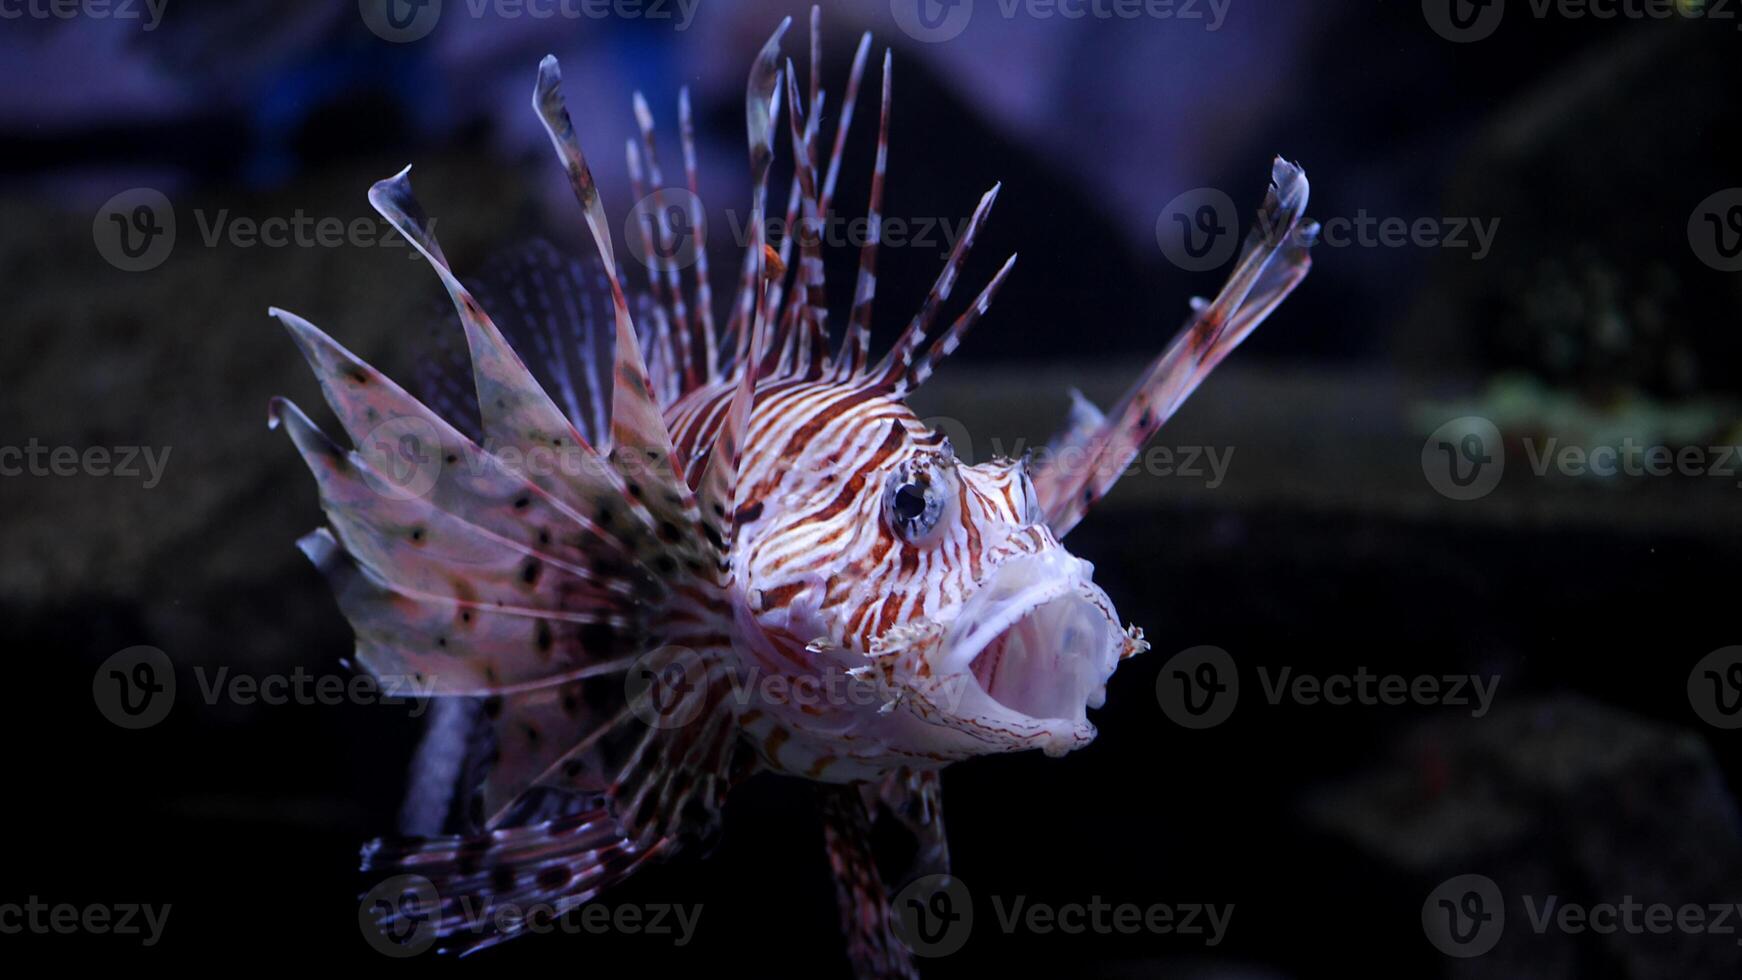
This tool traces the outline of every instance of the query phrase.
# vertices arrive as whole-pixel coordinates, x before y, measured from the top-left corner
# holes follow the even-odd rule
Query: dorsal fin
[[[869,351],[871,317],[876,290],[876,260],[882,232],[882,204],[887,167],[892,88],[890,52],[886,49],[882,69],[879,130],[867,212],[868,220],[866,240],[861,247],[860,258],[848,328],[838,361],[840,368],[835,375],[841,379],[862,373],[866,367]]]
[[[901,335],[879,363],[870,373],[871,377],[894,392],[895,397],[900,397],[907,392],[905,381],[919,347],[923,342],[938,309],[949,297],[959,276],[961,267],[999,194],[1002,184],[995,184],[981,199],[964,232],[953,247],[945,264],[921,305]]]
[[[596,184],[580,148],[561,91],[561,73],[557,60],[549,55],[540,63],[533,103],[564,166],[594,242],[600,252],[612,290],[615,330],[611,424],[612,448],[619,454],[635,453],[638,468],[644,460],[655,473],[688,491],[681,477],[682,464],[673,458],[675,451],[652,385],[618,273],[608,224]]]
[[[759,296],[754,302],[744,347],[753,354],[762,350],[765,341],[767,289],[763,281],[767,179],[772,159],[773,120],[778,96],[779,44],[791,21],[788,16],[767,40],[752,68],[746,87],[747,142],[753,183],[751,261]],[[758,377],[755,356],[739,357],[741,373],[728,415],[715,442],[701,480],[701,517],[728,551],[735,537],[738,471]]]

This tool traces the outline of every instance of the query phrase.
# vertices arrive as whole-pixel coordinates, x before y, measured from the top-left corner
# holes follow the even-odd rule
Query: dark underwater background
[[[1742,528],[1742,237],[1742,9],[1720,3],[1553,5],[1466,1],[1176,4],[1133,16],[978,0],[958,34],[928,39],[911,0],[823,4],[824,84],[835,99],[861,31],[876,37],[836,202],[845,217],[862,213],[875,127],[875,63],[892,48],[895,94],[886,215],[959,222],[994,180],[1003,194],[964,277],[967,293],[1014,250],[1022,256],[1006,291],[916,402],[977,459],[1043,443],[1064,418],[1071,386],[1108,405],[1227,271],[1171,262],[1169,207],[1221,190],[1249,223],[1276,153],[1304,165],[1326,233],[1309,279],[1156,437],[1175,461],[1123,479],[1067,542],[1155,647],[1116,674],[1093,746],[1058,761],[1034,754],[974,760],[943,776],[955,872],[974,895],[975,929],[959,953],[920,961],[924,976],[1299,977],[1729,978],[1742,974],[1739,934],[1534,931],[1525,903],[1742,903],[1742,657],[1737,585]],[[225,969],[463,970],[831,977],[848,975],[810,786],[765,776],[736,791],[717,851],[642,873],[604,903],[702,905],[692,941],[638,933],[528,937],[461,962],[381,956],[358,927],[356,847],[394,828],[419,725],[408,707],[365,703],[261,704],[199,694],[213,674],[346,677],[351,631],[294,540],[321,522],[312,480],[265,410],[279,393],[327,417],[306,365],[266,307],[294,309],[397,378],[415,374],[442,299],[434,275],[401,243],[242,245],[209,229],[274,218],[372,219],[366,188],[408,164],[448,256],[461,274],[534,235],[580,254],[585,229],[528,102],[539,57],[560,56],[571,108],[619,237],[633,198],[619,148],[634,132],[630,93],[644,90],[659,120],[668,181],[676,172],[676,89],[692,87],[721,310],[739,261],[725,212],[748,210],[742,91],[752,54],[794,2],[698,0],[686,24],[643,7],[554,18],[452,0],[428,35],[398,44],[371,30],[370,0],[169,0],[152,26],[88,3],[59,18],[43,0],[0,23],[0,447],[155,447],[161,476],[0,475],[0,637],[6,770],[0,923],[6,903],[171,904],[161,941],[82,932],[0,932],[0,962]],[[1233,904],[1226,937],[1002,931],[995,909],[1019,896],[1034,904]],[[1265,693],[1282,668],[1323,678],[1363,673],[1496,683],[1488,711],[1441,703],[1336,705]],[[1470,873],[1494,881],[1506,901],[1505,933],[1480,956],[1447,956],[1426,928],[1441,884]],[[165,652],[179,693],[162,722],[129,731],[100,710],[104,663],[137,645]],[[1161,707],[1173,656],[1207,644],[1237,664],[1239,701],[1220,725],[1189,729]],[[171,252],[138,272],[112,262],[115,195],[140,187],[161,193],[177,223]],[[883,249],[876,337],[887,344],[937,273],[941,246]],[[1685,454],[1690,466],[1607,477],[1541,461],[1545,452],[1631,445]],[[845,309],[856,248],[829,256],[832,308]],[[1231,456],[1220,479],[1181,464],[1203,448]],[[1499,456],[1498,482],[1472,499],[1464,482]],[[807,70],[802,25],[784,50]]]

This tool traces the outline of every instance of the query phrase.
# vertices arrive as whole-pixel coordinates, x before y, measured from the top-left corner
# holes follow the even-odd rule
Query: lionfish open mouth
[[[1124,656],[1142,649],[1141,633],[1129,634],[1119,626],[1109,598],[1090,581],[1093,567],[1059,548],[1036,555],[1025,555],[1005,561],[961,609],[944,637],[940,667],[945,673],[971,675],[981,692],[1005,712],[1052,727],[1075,743],[1087,725],[1086,710],[1104,703],[1106,682]]]

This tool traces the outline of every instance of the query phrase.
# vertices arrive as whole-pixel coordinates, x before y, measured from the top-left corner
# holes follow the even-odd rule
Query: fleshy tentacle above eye
[[[1279,157],[1273,162],[1271,185],[1255,226],[1247,237],[1230,278],[1213,301],[1194,300],[1193,313],[1181,331],[1114,408],[1096,423],[1083,424],[1094,415],[1077,406],[1071,428],[1053,443],[1073,451],[1050,454],[1035,465],[1032,477],[1048,522],[1055,534],[1063,538],[1110,488],[1151,437],[1218,364],[1254,330],[1305,278],[1311,266],[1309,251],[1317,236],[1318,224],[1304,217],[1310,187],[1303,168]]]

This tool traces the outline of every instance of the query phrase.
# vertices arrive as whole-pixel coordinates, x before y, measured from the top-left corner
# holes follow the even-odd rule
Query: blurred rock
[[[1517,95],[1497,103],[1445,189],[1445,213],[1500,220],[1491,254],[1480,262],[1454,252],[1439,258],[1398,345],[1397,352],[1419,370],[1444,371],[1448,365],[1526,372],[1600,402],[1631,390],[1668,398],[1742,391],[1742,280],[1704,265],[1689,241],[1688,222],[1697,205],[1714,192],[1737,185],[1742,121],[1736,101],[1715,95],[1742,86],[1742,62],[1735,57],[1735,33],[1715,20],[1626,24]],[[1517,31],[1566,31],[1565,23],[1519,23]]]
[[[317,611],[279,608],[285,581],[305,583],[309,597],[325,591],[294,547],[294,537],[321,520],[308,474],[286,437],[266,430],[267,400],[278,393],[292,397],[318,420],[330,419],[308,367],[266,308],[277,304],[310,318],[359,355],[404,378],[427,323],[423,318],[436,279],[410,247],[209,247],[202,225],[279,217],[375,218],[364,196],[370,183],[403,165],[386,163],[321,175],[293,192],[272,196],[217,191],[175,199],[176,239],[168,260],[151,271],[126,273],[108,265],[93,246],[92,215],[46,209],[27,200],[7,200],[6,212],[34,235],[0,237],[0,260],[26,288],[12,299],[8,329],[0,333],[0,426],[6,445],[151,447],[164,462],[160,482],[148,488],[145,476],[19,476],[0,479],[1,596],[15,604],[52,606],[78,596],[128,596],[154,635],[130,641],[157,643],[178,660],[226,661],[254,655],[296,659],[287,631],[260,628],[265,621],[294,622]],[[420,166],[415,178],[449,256],[471,260],[497,235],[518,183],[476,170],[470,160],[449,158]],[[251,604],[220,600],[252,586],[264,590]],[[319,594],[318,616],[337,616],[328,598]]]
[[[1666,935],[1570,933],[1551,925],[1539,935],[1533,927],[1527,901],[1540,911],[1551,894],[1563,904],[1663,903],[1674,908],[1738,903],[1742,894],[1742,822],[1707,744],[1694,733],[1654,723],[1582,698],[1560,697],[1505,703],[1485,718],[1426,722],[1400,741],[1395,762],[1313,795],[1306,804],[1307,820],[1322,834],[1382,868],[1394,887],[1383,901],[1410,913],[1441,883],[1459,875],[1482,874],[1494,880],[1505,903],[1504,931],[1493,951],[1468,959],[1439,958],[1441,976],[1485,976],[1668,978],[1734,977],[1742,966],[1741,922],[1727,936],[1676,931]]]

